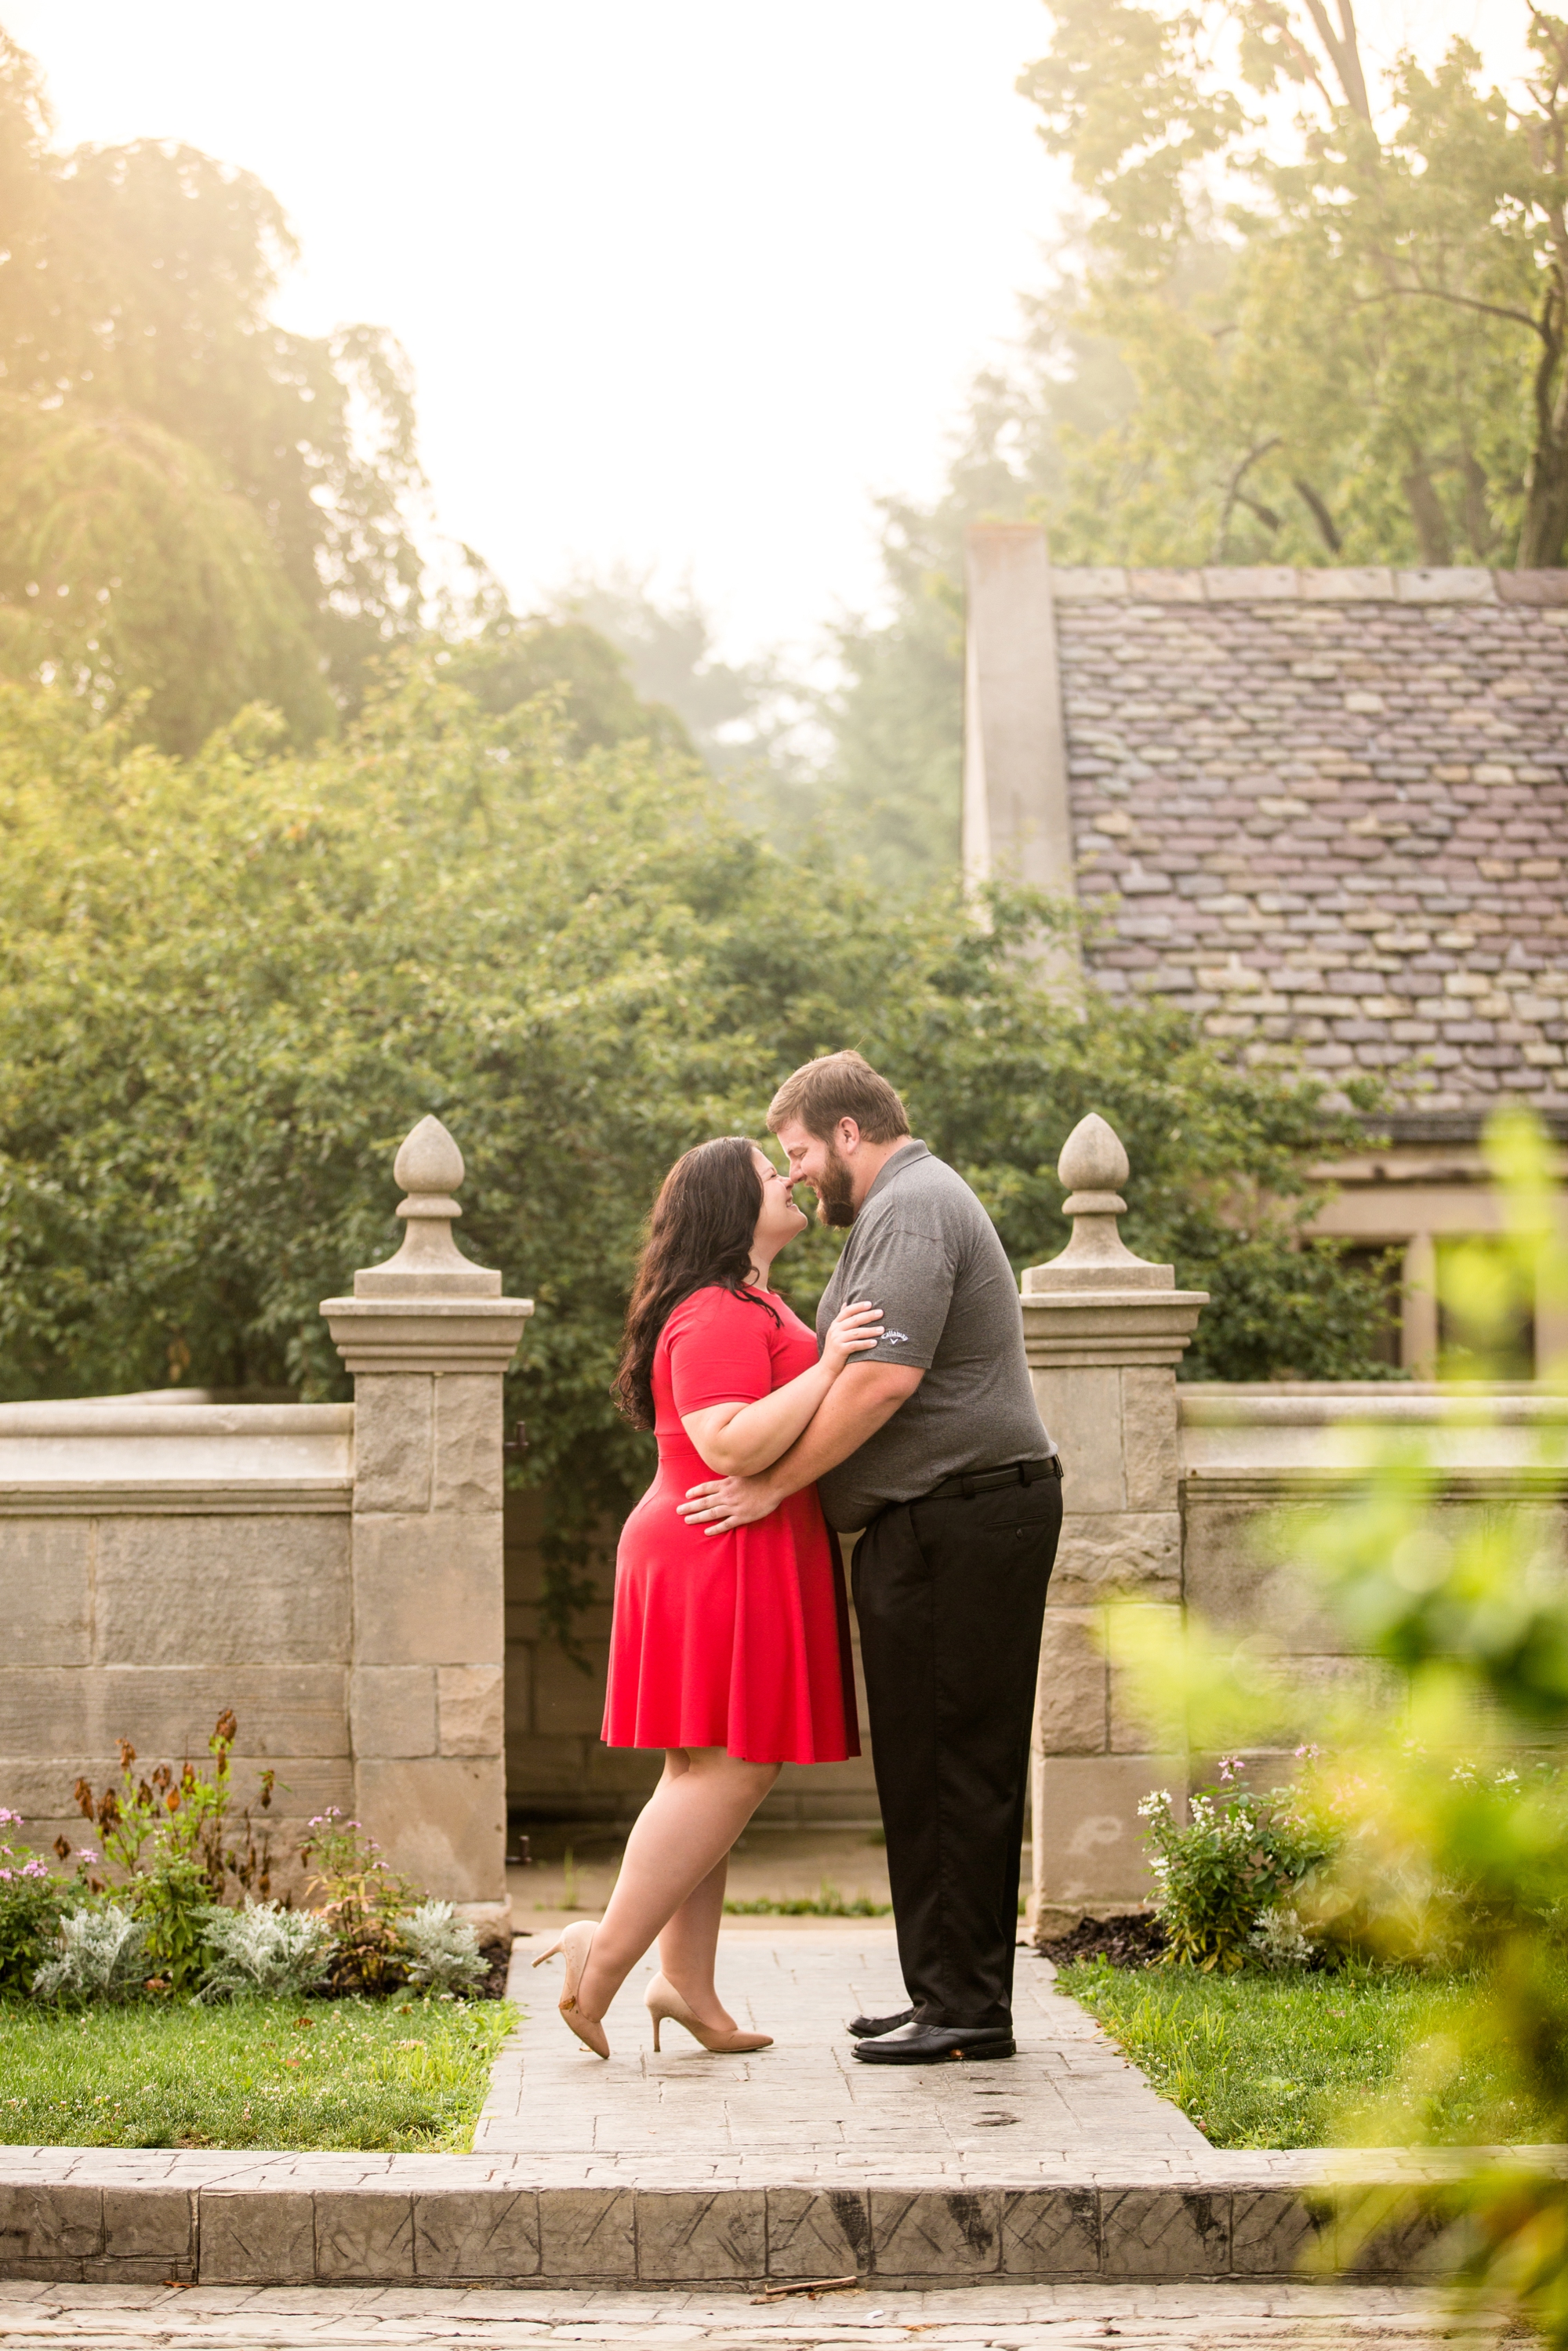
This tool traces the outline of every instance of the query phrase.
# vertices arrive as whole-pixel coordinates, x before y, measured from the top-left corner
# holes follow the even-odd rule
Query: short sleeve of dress
[[[693,1295],[674,1311],[665,1327],[673,1399],[677,1415],[682,1416],[724,1402],[753,1402],[771,1393],[772,1364],[768,1337],[774,1326],[766,1309],[712,1287]]]

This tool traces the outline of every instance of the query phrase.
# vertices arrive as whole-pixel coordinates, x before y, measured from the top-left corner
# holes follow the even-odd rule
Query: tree
[[[688,580],[670,597],[655,594],[651,574],[619,566],[599,574],[581,570],[567,580],[549,601],[549,612],[559,622],[591,627],[621,654],[632,684],[646,708],[667,712],[713,775],[725,780],[737,808],[779,846],[796,846],[821,814],[816,776],[817,696],[789,677],[779,656],[766,654],[738,667],[719,660],[715,650],[714,624]]]
[[[977,379],[942,496],[929,509],[895,498],[883,502],[882,560],[893,618],[882,626],[852,620],[834,632],[841,680],[823,703],[832,739],[823,794],[839,816],[841,840],[867,858],[884,884],[927,890],[957,872],[963,746],[962,711],[964,653],[963,544],[966,524],[981,517],[1017,520],[1056,473],[1053,442],[1019,431],[1022,405],[1017,385],[990,372]]]
[[[675,714],[695,747],[716,774],[746,757],[746,745],[729,737],[748,733],[766,682],[757,671],[738,669],[716,658],[712,622],[688,581],[672,597],[661,600],[653,591],[651,575],[619,566],[601,574],[580,572],[566,580],[549,602],[557,619],[585,624],[620,653],[634,692],[648,705],[664,706]]]
[[[477,633],[444,647],[436,653],[436,664],[484,710],[499,716],[551,691],[556,695],[569,745],[575,755],[635,738],[691,755],[694,747],[677,715],[664,705],[642,703],[627,675],[628,663],[607,638],[580,620],[520,619],[505,609],[488,620]]]
[[[184,762],[92,726],[63,693],[0,687],[0,1395],[26,1398],[187,1384],[329,1396],[346,1392],[317,1304],[396,1246],[390,1155],[417,1117],[434,1109],[455,1133],[467,1162],[463,1245],[538,1301],[512,1396],[533,1437],[527,1475],[547,1490],[556,1622],[569,1625],[587,1542],[646,1482],[649,1442],[617,1421],[609,1394],[637,1236],[659,1178],[680,1150],[710,1133],[757,1132],[778,1076],[818,1050],[856,1042],[905,1088],[918,1128],[976,1184],[1019,1267],[1063,1246],[1055,1155],[1083,1111],[1100,1108],[1125,1136],[1134,1166],[1129,1238],[1215,1294],[1199,1364],[1224,1376],[1365,1372],[1380,1309],[1376,1284],[1331,1249],[1301,1246],[1305,1155],[1361,1133],[1274,1071],[1231,1068],[1176,1014],[1090,997],[1085,1019],[1061,1019],[1018,949],[1050,909],[1001,898],[981,931],[951,890],[904,910],[822,853],[788,859],[747,830],[690,757],[632,740],[576,753],[554,695],[491,714],[428,656],[412,662],[342,738],[303,759],[280,744],[276,720],[250,714]],[[836,1245],[819,1233],[786,1263],[792,1301],[810,1312]]]
[[[5,250],[0,256],[0,389],[13,403],[99,429],[51,445],[56,468],[77,449],[99,468],[95,496],[117,508],[98,516],[92,545],[133,544],[148,482],[133,466],[103,475],[103,435],[155,427],[163,461],[182,469],[198,529],[210,539],[231,539],[223,565],[246,562],[256,593],[225,609],[231,621],[263,620],[260,636],[234,641],[225,656],[232,669],[268,671],[279,658],[277,616],[296,605],[340,702],[355,706],[371,661],[419,629],[420,562],[405,515],[420,486],[407,362],[389,335],[358,325],[318,340],[286,333],[267,315],[279,277],[298,251],[277,202],[253,174],[225,167],[192,149],[144,141],[61,155],[49,149],[47,109],[34,63],[0,31],[0,192],[5,199]],[[125,695],[151,685],[156,714],[166,663],[143,674],[117,643],[93,668],[99,694],[107,677]],[[141,555],[139,592],[149,608],[183,595],[180,568],[164,571],[162,540]],[[77,667],[83,642],[71,614],[64,631],[44,630],[45,655]],[[259,529],[243,553],[227,501],[243,503]],[[108,584],[89,572],[64,582],[79,607]],[[50,538],[45,518],[44,551],[57,569],[82,540]],[[320,699],[308,689],[291,716],[307,728],[317,722]],[[277,576],[261,581],[260,546],[265,545]],[[41,642],[37,611],[24,641]]]
[[[246,703],[263,699],[281,711],[298,739],[309,740],[332,727],[337,716],[306,609],[278,566],[255,509],[226,488],[201,451],[131,414],[83,410],[47,411],[0,399],[0,664],[13,675],[57,674],[100,716],[119,707],[129,691],[140,696],[152,738],[172,749],[189,753]]]
[[[1378,561],[1562,563],[1568,518],[1568,23],[1531,5],[1528,37],[1536,68],[1520,101],[1484,83],[1479,52],[1456,40],[1434,73],[1402,53],[1381,90],[1364,69],[1351,1],[1207,0],[1169,13],[1129,0],[1052,0],[1052,47],[1021,77],[1049,151],[1065,156],[1089,211],[1080,277],[1083,321],[1113,340],[1138,389],[1131,416],[1078,453],[1067,538],[1089,559]]]

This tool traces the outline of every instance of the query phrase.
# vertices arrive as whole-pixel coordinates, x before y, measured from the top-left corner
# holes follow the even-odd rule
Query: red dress
[[[625,1522],[618,1551],[603,1741],[608,1746],[647,1748],[716,1747],[748,1761],[837,1761],[860,1753],[841,1563],[812,1486],[789,1497],[762,1520],[716,1537],[676,1514],[689,1487],[715,1477],[685,1433],[680,1416],[725,1402],[758,1400],[816,1364],[816,1338],[779,1298],[762,1305],[713,1285],[692,1294],[670,1314],[656,1346],[652,1375],[659,1458],[657,1477]]]

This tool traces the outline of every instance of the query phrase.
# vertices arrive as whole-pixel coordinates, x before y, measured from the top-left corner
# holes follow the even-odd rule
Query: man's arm
[[[688,1522],[704,1524],[706,1533],[723,1533],[765,1517],[787,1497],[810,1484],[850,1457],[906,1402],[925,1375],[922,1368],[878,1362],[847,1364],[829,1395],[796,1443],[771,1468],[753,1477],[733,1477],[688,1489],[689,1499],[676,1507]]]

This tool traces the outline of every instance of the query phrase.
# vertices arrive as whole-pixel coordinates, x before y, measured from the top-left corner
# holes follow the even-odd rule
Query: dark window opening
[[[1397,1370],[1402,1361],[1402,1249],[1380,1244],[1350,1247],[1343,1252],[1343,1263],[1357,1271],[1373,1272],[1378,1277],[1381,1310],[1370,1351],[1375,1363]]]

